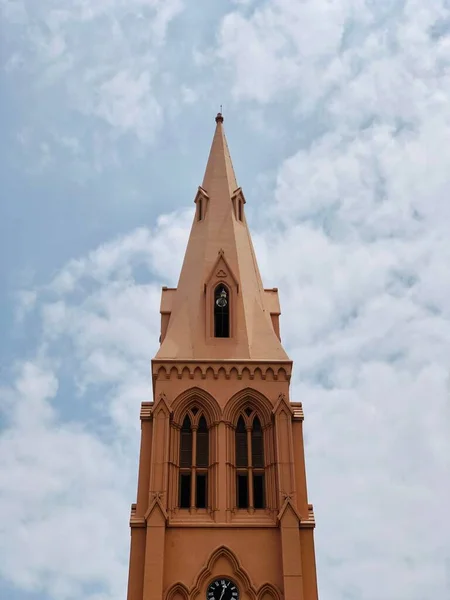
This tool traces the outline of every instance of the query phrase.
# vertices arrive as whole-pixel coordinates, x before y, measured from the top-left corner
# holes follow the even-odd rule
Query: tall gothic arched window
[[[193,407],[191,417],[186,415],[184,419],[180,434],[180,446],[179,465],[180,469],[179,480],[179,508],[206,508],[208,500],[208,478],[209,456],[209,433],[205,417],[201,415],[197,425],[193,427],[190,419],[197,414],[198,409]]]
[[[224,284],[220,284],[215,288],[214,295],[214,333],[215,337],[226,338],[230,337],[230,295],[228,290]]]
[[[237,507],[243,509],[248,508],[261,509],[265,507],[265,474],[263,433],[260,421],[258,416],[254,416],[251,425],[246,426],[245,420],[242,414],[238,420],[236,428],[235,437],[236,475],[237,475],[236,486],[237,497],[236,500]],[[248,411],[247,418],[252,414],[252,409],[246,409]]]
[[[253,481],[253,489],[254,509],[260,509],[265,507],[265,503],[264,492],[265,488],[264,475],[264,453],[263,434],[259,418],[255,415],[251,434]]]
[[[179,504],[181,508],[189,508],[191,500],[191,478],[192,456],[192,432],[190,418],[186,414],[182,427],[180,437],[180,457],[179,461],[180,469],[180,493]]]
[[[206,508],[207,506],[208,473],[209,457],[209,438],[207,425],[205,417],[203,415],[199,421],[196,444],[197,445],[196,452],[196,499],[195,506],[198,508]]]

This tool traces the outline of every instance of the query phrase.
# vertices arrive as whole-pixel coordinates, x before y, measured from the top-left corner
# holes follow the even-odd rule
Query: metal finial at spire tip
[[[216,123],[223,123],[224,118],[223,120],[222,109],[222,105],[220,105],[220,112],[218,113],[217,114],[215,119]]]

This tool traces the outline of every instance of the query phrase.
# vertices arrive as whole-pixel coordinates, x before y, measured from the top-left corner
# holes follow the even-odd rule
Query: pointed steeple
[[[216,128],[208,160],[202,185],[203,189],[208,190],[209,196],[214,195],[214,192],[223,192],[227,191],[229,198],[238,187],[223,127],[223,116],[219,112],[216,117]]]
[[[276,290],[264,290],[244,212],[245,198],[237,183],[223,127],[223,116],[219,113],[216,118],[216,127],[202,185],[198,190],[195,201],[197,207],[178,284],[176,290],[163,290],[161,311],[162,315],[162,343],[155,359],[218,359],[289,360],[277,336],[279,308]],[[221,290],[225,290],[227,305],[226,317],[229,321],[229,331],[224,333],[214,329],[217,294]]]

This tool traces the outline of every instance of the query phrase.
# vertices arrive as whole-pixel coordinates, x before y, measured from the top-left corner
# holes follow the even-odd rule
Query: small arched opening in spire
[[[230,337],[230,295],[226,285],[220,284],[215,288],[214,297],[214,336],[220,338],[226,338]]]

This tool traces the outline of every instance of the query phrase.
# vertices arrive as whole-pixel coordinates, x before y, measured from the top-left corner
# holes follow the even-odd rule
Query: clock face
[[[229,579],[225,578],[219,578],[212,581],[207,590],[207,600],[239,600],[239,592],[238,588],[234,582]]]

